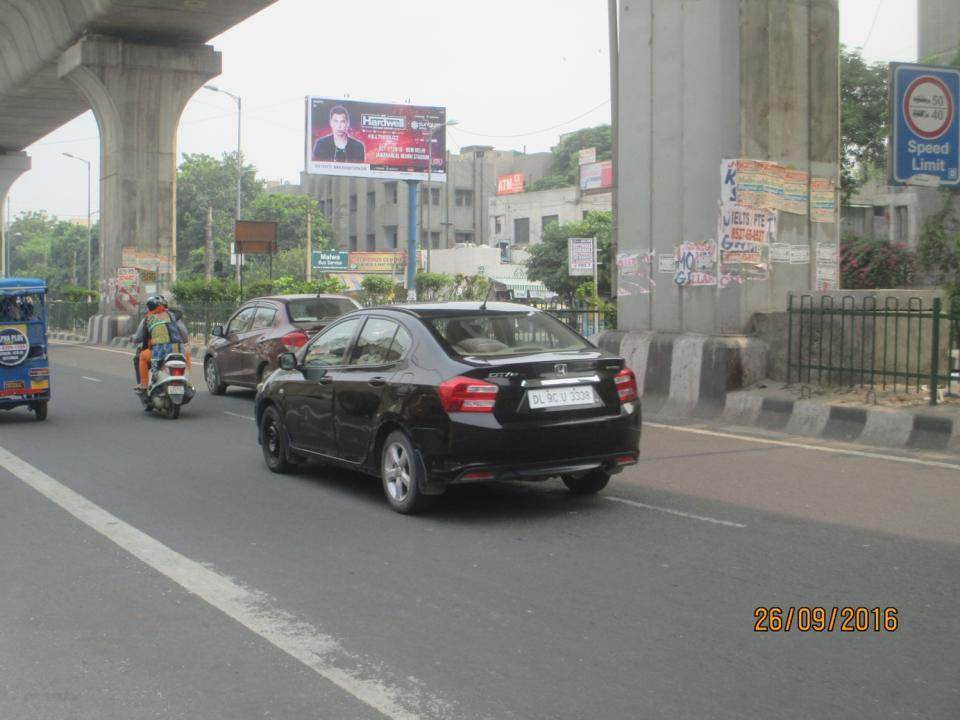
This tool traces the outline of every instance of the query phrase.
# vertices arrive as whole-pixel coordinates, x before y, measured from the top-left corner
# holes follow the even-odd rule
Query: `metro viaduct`
[[[100,206],[101,218],[100,266],[103,277],[111,277],[120,265],[123,247],[170,256],[175,268],[176,133],[183,108],[198,88],[221,72],[221,56],[206,42],[277,0],[0,0],[0,209],[12,183],[31,166],[24,148],[91,108],[99,125],[101,148]]]

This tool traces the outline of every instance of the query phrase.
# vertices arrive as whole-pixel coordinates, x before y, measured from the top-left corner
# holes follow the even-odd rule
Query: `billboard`
[[[585,164],[580,166],[580,187],[581,191],[599,190],[612,187],[612,160],[603,161]]]
[[[595,259],[594,242],[594,238],[568,238],[568,274],[571,276],[590,276],[594,275],[594,263]]]
[[[381,179],[428,180],[428,161],[431,167],[430,180],[445,182],[445,108],[313,97],[306,99],[306,132],[305,167],[308,174],[335,175]]]
[[[523,193],[523,187],[524,177],[522,173],[513,173],[515,174],[501,175],[497,177],[497,194],[502,195],[519,193]]]

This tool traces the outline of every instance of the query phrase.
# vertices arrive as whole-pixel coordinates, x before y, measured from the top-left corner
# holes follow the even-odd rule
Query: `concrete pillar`
[[[5,217],[7,195],[14,182],[25,172],[31,168],[31,158],[24,152],[13,152],[5,154],[0,154],[0,277],[7,277],[10,273],[7,265],[8,249],[7,244],[10,239],[6,237],[5,232],[6,226],[9,219]]]
[[[918,59],[919,63],[946,64],[952,62],[960,51],[960,4],[955,0],[918,0]]]
[[[721,185],[720,168],[722,159],[765,160],[839,182],[839,145],[838,0],[620,0],[619,215],[620,251],[649,257],[653,284],[625,277],[619,287],[630,294],[618,298],[620,329],[715,334],[746,333],[753,313],[784,309],[788,290],[811,289],[815,283],[817,244],[838,244],[839,226],[836,222],[816,223],[807,215],[779,212],[778,242],[809,247],[809,264],[769,263],[769,277],[720,288],[677,286],[669,272],[659,272],[658,258],[673,253],[679,243],[716,240]]]
[[[89,102],[98,121],[101,139],[101,172],[100,187],[101,231],[100,255],[102,279],[112,278],[121,264],[122,248],[129,247],[170,258],[171,272],[157,279],[164,287],[175,280],[176,252],[176,134],[183,109],[190,98],[204,83],[221,72],[221,55],[208,45],[169,47],[135,44],[105,36],[88,36],[67,50],[59,61],[59,77],[72,83]],[[102,312],[112,312],[103,301],[105,286],[101,281]]]

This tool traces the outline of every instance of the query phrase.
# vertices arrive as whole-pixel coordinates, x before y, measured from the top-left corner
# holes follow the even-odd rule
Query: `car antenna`
[[[483,302],[479,308],[481,312],[485,312],[486,310],[487,303],[489,299],[491,290],[493,290],[493,281],[488,281],[489,283],[487,292]]]

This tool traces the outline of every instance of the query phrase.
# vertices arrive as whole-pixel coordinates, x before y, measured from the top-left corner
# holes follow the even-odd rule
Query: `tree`
[[[42,278],[46,281],[52,295],[57,298],[65,287],[86,285],[87,232],[85,227],[74,223],[58,220],[41,211],[24,212],[11,222],[8,237],[11,244],[11,270],[14,275]],[[97,278],[99,259],[98,245],[99,226],[95,225],[92,230],[92,277]]]
[[[534,191],[577,185],[579,181],[579,150],[592,147],[596,148],[598,161],[607,160],[612,157],[612,138],[610,125],[601,125],[590,128],[584,128],[563,136],[557,146],[552,149],[553,161],[550,174],[530,185],[529,190]]]
[[[527,262],[528,278],[541,281],[551,290],[568,300],[575,298],[577,287],[586,282],[592,283],[592,277],[570,277],[567,256],[567,239],[573,237],[596,237],[599,248],[598,256],[601,264],[598,273],[600,296],[610,296],[609,268],[611,260],[611,237],[612,215],[609,211],[589,212],[582,221],[560,225],[555,223],[548,226],[543,235],[542,242],[531,246],[529,258]]]
[[[840,58],[841,103],[841,187],[844,204],[848,202],[851,195],[863,184],[868,170],[872,168],[884,170],[886,161],[886,141],[888,134],[888,94],[887,69],[885,63],[867,63],[858,50],[851,50],[841,47]]]
[[[308,205],[312,214],[312,246],[314,250],[332,249],[332,228],[322,215],[317,201],[313,197],[280,193],[263,193],[252,201],[247,218],[255,220],[277,222],[278,254],[273,259],[273,273],[274,277],[289,276],[295,279],[306,280],[306,227]],[[245,277],[252,281],[267,280],[270,274],[270,256],[246,256]]]
[[[177,184],[177,239],[178,271],[188,276],[203,276],[205,268],[205,251],[207,208],[213,207],[214,256],[219,265],[218,277],[229,278],[234,270],[229,263],[229,248],[233,238],[236,207],[237,169],[237,153],[224,153],[219,160],[207,154],[186,154],[178,170]],[[256,169],[251,165],[243,165],[241,176],[241,199],[243,208],[248,208],[263,192],[263,182],[256,180]]]

